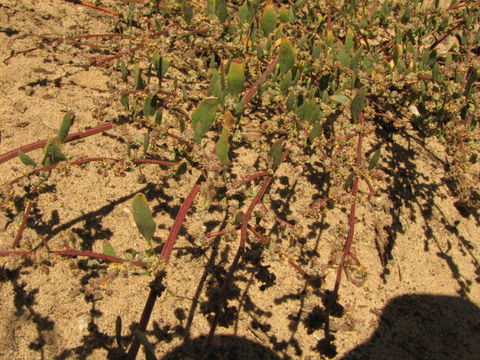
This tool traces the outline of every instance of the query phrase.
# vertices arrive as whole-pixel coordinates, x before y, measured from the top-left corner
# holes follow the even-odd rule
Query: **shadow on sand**
[[[453,359],[474,360],[479,358],[480,350],[480,308],[471,302],[458,297],[429,295],[405,295],[392,299],[383,310],[378,327],[371,337],[366,342],[347,353],[341,360],[374,360],[378,359],[393,360],[449,360]],[[259,344],[240,337],[223,335],[216,336],[208,359],[229,359],[233,360],[262,359],[291,359],[284,354],[277,353]],[[162,358],[162,360],[185,359],[199,359],[203,349],[205,337],[198,337],[176,348]]]
[[[416,359],[447,360],[455,359],[470,360],[479,359],[480,353],[480,308],[471,302],[458,297],[429,295],[420,295],[405,295],[392,299],[383,310],[378,327],[369,340],[354,349],[344,356],[342,360],[384,359],[393,360],[418,360]]]

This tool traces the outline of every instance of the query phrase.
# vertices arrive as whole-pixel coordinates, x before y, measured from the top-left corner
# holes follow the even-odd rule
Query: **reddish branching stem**
[[[358,190],[359,177],[357,173],[354,177],[353,181],[351,194],[353,198],[352,203],[350,208],[349,219],[349,229],[346,241],[343,249],[342,256],[342,261],[339,265],[337,270],[335,284],[333,292],[333,299],[337,299],[342,274],[344,267],[344,261],[346,257],[352,255],[351,251],[351,247],[353,242],[355,229],[355,223],[357,222],[356,215],[356,201]],[[356,162],[355,166],[358,172],[362,165],[362,148],[363,136],[360,132],[357,139],[356,156]],[[363,113],[360,113],[359,118],[359,124],[362,125],[364,121]]]
[[[178,213],[174,223],[164,246],[161,253],[161,257],[168,263],[175,242],[184,220],[188,211],[192,204],[200,189],[201,185],[206,179],[202,173],[197,180],[195,184],[183,203]]]
[[[229,284],[231,283],[235,269],[243,253],[247,239],[248,222],[252,214],[254,209],[261,201],[261,199],[265,193],[273,178],[272,176],[267,176],[264,180],[260,189],[252,201],[243,217],[242,221],[240,239],[239,246],[235,256],[219,292],[219,298],[224,299]],[[218,322],[219,312],[216,312],[213,319],[209,334],[204,347],[204,356],[206,355],[206,351],[212,342]]]
[[[23,175],[9,182],[7,185],[9,187],[17,183],[22,179],[33,174],[52,170],[63,164],[67,166],[80,165],[93,162],[111,161],[112,162],[122,162],[131,161],[136,164],[155,164],[165,166],[172,166],[179,165],[179,162],[175,162],[163,160],[149,159],[121,159],[101,157],[97,157],[95,158],[89,158],[81,159],[69,162],[61,162],[57,164],[34,169],[29,174]]]
[[[430,52],[431,51],[436,47],[443,41],[450,36],[453,35],[453,31],[458,29],[459,28],[463,25],[464,25],[464,21],[460,21],[460,22],[455,25],[457,26],[455,26],[446,33],[441,36],[433,42],[429,48]]]
[[[214,232],[211,232],[204,235],[204,238],[212,238],[222,236],[233,232],[238,230],[240,228],[236,227],[232,227],[230,228]]]
[[[136,46],[131,49],[127,51],[118,53],[118,54],[107,57],[100,59],[92,60],[92,65],[97,66],[103,65],[104,63],[126,56],[134,54],[136,51],[144,47],[144,44],[139,44],[141,45]]]
[[[255,94],[259,87],[259,86],[265,82],[267,78],[274,69],[279,60],[279,55],[277,55],[268,66],[264,72],[260,77],[260,78],[255,81],[248,92],[246,94],[244,100],[244,107],[248,104]]]
[[[239,248],[244,248],[246,243],[247,237],[248,222],[252,214],[254,209],[257,205],[261,203],[261,199],[265,193],[273,178],[272,176],[267,176],[264,180],[260,189],[251,203],[250,203],[249,207],[243,217],[242,221]]]
[[[269,244],[271,241],[268,237],[255,230],[252,226],[248,225],[248,230],[256,237],[265,244]],[[288,263],[298,272],[303,276],[309,277],[313,277],[304,270],[297,264],[291,259],[288,259]]]
[[[256,230],[255,228],[250,225],[247,225],[249,231],[264,244],[268,244],[271,242],[270,238],[269,238]]]
[[[160,255],[163,258],[165,262],[168,262],[175,242],[187,213],[200,189],[201,185],[206,179],[203,173],[197,180],[192,189],[184,201],[178,213],[165,244]],[[143,332],[146,330],[154,305],[159,294],[154,288],[151,288],[143,310],[140,322],[137,329]],[[127,357],[130,360],[134,360],[138,354],[140,343],[137,337],[134,337],[128,352]]]
[[[260,172],[259,172],[241,180],[237,183],[236,183],[234,187],[237,188],[249,182],[254,180],[254,179],[268,175],[268,172],[264,171]]]
[[[124,259],[119,257],[106,255],[104,254],[87,251],[77,250],[68,248],[65,250],[52,250],[48,251],[48,254],[72,257],[81,256],[90,258],[103,260],[111,262],[122,263],[129,263],[133,265],[143,267],[147,267],[150,265],[148,262],[137,260]],[[29,250],[24,251],[18,250],[9,250],[7,251],[0,251],[0,257],[7,256],[15,256],[26,257],[31,256],[36,252]]]
[[[27,219],[31,211],[31,204],[32,204],[31,200],[27,200],[27,205],[24,211],[24,213],[22,218],[22,222],[15,237],[14,241],[12,245],[12,249],[15,249],[19,244],[23,234],[25,227],[26,227]]]
[[[267,212],[271,211],[276,221],[279,223],[280,227],[284,228],[288,227],[289,228],[294,228],[294,225],[282,219],[273,211],[268,209],[262,200],[260,203],[263,208],[265,212]]]
[[[17,156],[20,151],[26,153],[30,151],[44,147],[46,145],[48,140],[42,140],[37,142],[27,145],[21,147],[0,155],[0,164],[1,164]],[[109,130],[113,127],[113,123],[108,122],[97,127],[89,129],[80,132],[69,134],[64,142],[69,142],[100,133]]]
[[[113,15],[117,16],[118,14],[119,13],[115,11],[104,7],[93,4],[89,2],[78,0],[66,0],[64,1],[68,2],[86,7],[100,11]]]

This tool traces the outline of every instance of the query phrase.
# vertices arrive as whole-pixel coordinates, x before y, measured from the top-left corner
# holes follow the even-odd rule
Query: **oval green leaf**
[[[58,132],[58,137],[61,143],[64,143],[73,122],[74,116],[72,113],[67,113],[64,117]]]
[[[133,210],[133,214],[134,220],[139,231],[151,247],[151,240],[155,231],[155,224],[146,198],[144,194],[140,193],[134,196],[132,206]]]
[[[228,157],[229,145],[225,137],[226,136],[221,135],[216,145],[216,153],[219,160],[222,164],[227,166],[231,165],[231,163]]]
[[[23,164],[28,165],[35,167],[37,166],[35,161],[34,160],[24,153],[20,151],[18,154],[18,155],[20,159]]]
[[[277,21],[276,8],[272,5],[267,5],[264,10],[264,11],[260,20],[260,26],[264,34],[268,36],[276,27]]]
[[[199,144],[201,140],[206,133],[210,128],[215,118],[217,107],[219,102],[217,98],[209,97],[211,98],[205,98],[199,105],[192,115],[192,124],[196,143]]]
[[[243,86],[245,79],[244,69],[244,65],[242,60],[233,60],[230,66],[227,76],[227,88],[228,92],[235,96],[239,94],[243,90]]]
[[[279,58],[280,73],[282,74],[285,73],[292,68],[295,62],[296,56],[295,52],[291,43],[285,36],[281,41],[280,45]]]

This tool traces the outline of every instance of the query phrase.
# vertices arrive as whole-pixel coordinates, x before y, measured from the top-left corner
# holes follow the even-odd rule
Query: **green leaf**
[[[236,104],[234,112],[237,115],[241,115],[239,114],[243,113],[245,106],[245,94],[240,101]]]
[[[189,165],[185,162],[182,162],[177,169],[175,173],[175,176],[180,176],[187,172],[188,166]]]
[[[344,188],[346,191],[350,191],[352,187],[354,178],[355,177],[355,173],[353,171],[347,178],[344,184]]]
[[[333,95],[330,97],[332,101],[343,104],[349,102],[351,100],[348,96],[342,95]]]
[[[158,51],[155,51],[152,57],[152,64],[156,72],[156,76],[160,79],[164,79],[163,78],[169,68],[170,62],[169,60],[164,58],[165,57],[160,57]]]
[[[145,88],[145,85],[141,75],[141,71],[138,65],[137,64],[134,68],[134,89],[137,90],[141,90]]]
[[[283,74],[285,73],[292,68],[294,64],[296,59],[296,55],[291,43],[286,37],[283,37],[281,41],[279,53],[279,59],[280,73]]]
[[[288,9],[285,7],[283,7],[279,9],[278,20],[279,18],[280,22],[285,23],[290,22],[290,17]]]
[[[128,112],[129,108],[129,97],[127,93],[126,95],[125,95],[120,98],[120,102]]]
[[[356,122],[358,121],[358,118],[364,107],[365,103],[365,99],[367,92],[367,88],[361,88],[357,93],[351,104],[351,112],[353,120]]]
[[[446,55],[445,64],[445,68],[449,68],[452,62],[453,58],[452,59],[452,54],[450,53],[448,53],[447,57]]]
[[[216,0],[207,0],[207,2],[205,10],[207,15],[210,15],[215,13],[215,8]]]
[[[312,129],[310,133],[311,136],[316,137],[320,136],[321,132],[321,126],[319,121],[316,121],[313,125]]]
[[[274,143],[270,150],[268,154],[272,157],[273,161],[273,164],[275,168],[279,166],[281,162],[282,148],[282,144],[284,139],[282,138]]]
[[[154,115],[156,110],[155,107],[155,98],[151,96],[147,96],[145,100],[143,110],[143,114],[145,117]]]
[[[23,164],[35,167],[37,166],[36,162],[27,155],[24,153],[20,151],[19,153],[18,151],[18,155],[20,159]]]
[[[216,145],[216,153],[218,158],[222,164],[227,166],[231,165],[231,163],[228,157],[229,147],[228,140],[224,137],[226,136],[221,135]]]
[[[192,115],[192,124],[195,136],[195,140],[198,145],[201,140],[206,133],[210,128],[215,118],[217,107],[219,102],[217,98],[209,97],[211,98],[205,98],[199,105]]]
[[[66,158],[62,153],[59,140],[56,138],[52,138],[47,141],[47,142],[44,153],[44,157],[42,161],[42,165],[45,166],[49,166],[54,165],[61,161],[66,160]]]
[[[249,23],[254,19],[255,13],[250,4],[248,0],[245,0],[241,6],[240,5],[239,10],[240,24]]]
[[[110,256],[115,257],[117,256],[110,242],[106,241],[103,244],[103,254],[106,255]]]
[[[377,165],[379,160],[381,156],[381,152],[380,149],[377,149],[370,159],[368,167],[368,170],[372,170]]]
[[[144,132],[143,147],[143,151],[145,154],[148,150],[150,143],[150,136],[148,132],[146,132],[145,134]]]
[[[466,82],[464,95],[468,98],[470,96],[473,86],[479,77],[477,71],[474,69],[476,68],[471,67],[469,73],[471,74],[469,74]]]
[[[280,84],[280,91],[283,93],[281,94],[286,94],[286,93],[292,82],[292,74],[290,70],[285,74]]]
[[[267,5],[264,9],[262,16],[260,20],[260,26],[264,34],[267,36],[276,28],[277,21],[276,8],[272,5]]]
[[[294,23],[296,19],[295,13],[292,7],[291,9],[290,7],[289,12],[289,19],[290,23]]]
[[[353,39],[354,35],[352,30],[349,28],[347,31],[347,32],[345,40],[345,47],[347,54],[351,54],[353,50]]]
[[[291,111],[294,110],[295,110],[296,102],[296,96],[294,93],[290,93],[287,98],[286,103],[287,110]]]
[[[404,24],[408,23],[410,19],[411,10],[412,9],[409,8],[405,9],[402,15],[401,19],[401,23]]]
[[[363,64],[368,75],[370,75],[371,74],[374,67],[374,63],[373,59],[369,57],[365,57],[363,63]]]
[[[321,116],[321,112],[320,107],[316,104],[315,100],[311,100],[307,102],[304,102],[301,106],[297,108],[296,113],[297,116],[303,120],[307,121],[312,124],[319,120]]]
[[[64,143],[66,139],[71,126],[73,122],[74,117],[72,113],[67,113],[64,117],[58,132],[58,137],[61,143]]]
[[[122,81],[127,82],[128,78],[128,71],[126,66],[124,62],[123,61],[120,63],[121,77]]]
[[[340,45],[340,46],[337,47],[337,59],[342,65],[346,67],[350,67],[351,59],[349,55],[347,53],[344,47]]]
[[[351,61],[350,68],[357,73],[359,65],[360,61],[362,58],[362,48],[359,48],[353,55]]]
[[[187,24],[190,24],[193,16],[193,7],[188,5],[187,4],[184,8],[184,12],[183,17]]]
[[[230,65],[229,70],[227,76],[227,91],[235,96],[242,92],[244,81],[245,83],[244,66],[243,61],[239,60],[233,60]]]
[[[223,24],[229,16],[226,3],[225,0],[216,0],[215,3],[215,13],[218,17],[221,23]]]
[[[322,47],[321,46],[320,42],[316,41],[314,45],[312,51],[312,57],[316,59],[318,59],[320,56]]]
[[[153,220],[152,214],[149,207],[147,200],[144,194],[138,193],[134,198],[132,203],[133,213],[134,220],[139,231],[151,247],[151,240],[155,231],[156,226]]]
[[[209,63],[209,68],[214,69],[216,66],[216,59],[215,54],[216,53],[212,52]]]
[[[223,97],[223,91],[221,83],[221,76],[219,71],[217,70],[213,70],[212,75],[212,80],[211,80],[207,94],[210,96],[216,97],[220,99]]]
[[[237,226],[241,225],[243,220],[243,216],[244,216],[243,212],[239,211],[237,212],[239,213],[237,213],[233,222],[234,225]]]
[[[157,111],[155,113],[154,120],[155,124],[160,125],[161,125],[163,116],[163,110],[161,109],[157,109]]]

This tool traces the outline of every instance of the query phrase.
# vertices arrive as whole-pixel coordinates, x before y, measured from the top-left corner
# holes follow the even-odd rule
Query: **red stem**
[[[254,209],[261,201],[261,199],[266,191],[271,182],[273,178],[272,176],[268,176],[264,181],[261,187],[253,201],[251,203],[244,216],[243,216],[241,228],[241,234],[239,247],[244,249],[247,238],[247,232],[248,222],[252,214]]]
[[[74,165],[80,165],[92,162],[107,161],[120,162],[124,162],[129,160],[127,159],[120,159],[101,157],[95,158],[89,158],[81,159],[70,162],[61,162],[57,164],[34,169],[30,173],[21,176],[9,182],[7,186],[11,186],[19,182],[23,178],[36,173],[55,169],[59,164],[65,164],[69,166]],[[162,160],[148,159],[129,159],[134,163],[139,163],[137,164],[145,163],[162,165],[167,166],[179,165],[179,162],[174,162]]]
[[[460,22],[446,33],[439,38],[435,41],[432,44],[429,48],[430,52],[431,51],[439,44],[452,34],[454,30],[458,29],[460,27],[464,24],[464,21],[460,21]]]
[[[79,0],[64,0],[67,2],[91,8],[97,10],[114,15],[118,15],[119,14],[115,11],[104,7],[98,6],[88,2]]]
[[[265,244],[269,244],[271,241],[268,237],[259,232],[253,227],[250,225],[248,225],[248,230],[253,233],[253,234],[256,237]]]
[[[197,180],[194,186],[183,203],[178,213],[172,228],[171,229],[169,235],[160,255],[164,260],[166,262],[168,262],[176,239],[188,211],[200,189],[201,185],[206,179],[202,173]],[[152,286],[143,310],[140,322],[137,329],[143,332],[146,330],[154,305],[159,294]],[[127,356],[128,360],[134,360],[137,356],[140,345],[138,338],[134,337],[129,349]]]
[[[235,184],[235,188],[237,188],[244,184],[249,182],[257,178],[262,177],[268,175],[268,172],[264,171],[262,171],[243,179],[239,182]]]
[[[273,178],[272,176],[268,176],[264,181],[260,189],[255,197],[250,204],[249,207],[244,215],[242,220],[241,231],[239,246],[234,259],[231,265],[219,292],[219,298],[224,299],[225,295],[228,285],[232,280],[235,269],[240,259],[245,247],[245,243],[247,239],[248,220],[251,216],[256,205],[260,203],[262,197],[266,191],[271,182]],[[219,312],[216,312],[214,316],[208,337],[205,343],[204,348],[203,355],[206,356],[206,351],[210,345],[213,339],[214,334],[218,323]]]
[[[96,60],[92,60],[92,65],[97,66],[99,66],[105,63],[119,58],[125,55],[130,55],[134,53],[138,50],[144,47],[144,43],[139,45],[127,51],[123,52],[101,59]]]
[[[257,79],[245,96],[244,105],[245,106],[249,103],[252,97],[254,96],[260,85],[260,84],[264,83],[269,75],[274,69],[279,60],[279,55],[277,55],[268,66],[262,75],[261,75],[259,79]]]
[[[343,250],[342,256],[342,260],[338,267],[336,277],[335,284],[333,292],[333,299],[337,299],[338,295],[339,287],[341,280],[342,273],[344,268],[344,261],[346,257],[351,255],[351,247],[353,243],[356,219],[356,199],[358,191],[359,178],[357,174],[353,180],[352,189],[351,193],[353,198],[350,210],[349,217],[349,230],[345,244]],[[356,152],[356,168],[359,169],[361,168],[362,156],[362,144],[363,136],[360,132],[358,136]],[[363,113],[360,113],[359,118],[359,124],[362,125],[364,121]]]
[[[148,267],[150,264],[144,261],[134,260],[125,259],[117,257],[94,252],[86,251],[71,249],[65,250],[58,250],[48,251],[48,254],[54,254],[62,256],[82,256],[90,258],[94,258],[112,262],[123,263],[130,263],[134,265],[144,267]],[[0,257],[5,256],[28,256],[34,254],[35,251],[19,251],[12,250],[8,251],[0,251]]]
[[[206,179],[202,173],[197,180],[194,186],[184,201],[178,213],[172,228],[167,239],[160,256],[168,263],[175,242],[182,225],[187,213],[200,189],[201,185]]]
[[[12,245],[13,249],[17,247],[19,243],[22,238],[23,233],[26,226],[27,219],[30,213],[31,209],[31,202],[29,199],[27,202],[27,206],[25,210],[22,218],[22,222],[20,226],[17,234]]]
[[[46,144],[48,140],[43,140],[27,145],[26,145],[8,152],[4,154],[0,155],[0,164],[1,164],[17,156],[20,151],[26,153],[33,150],[41,148]],[[86,130],[68,135],[65,142],[69,142],[75,140],[86,137],[109,130],[113,127],[113,123],[107,122],[97,127]]]
[[[233,227],[219,231],[208,233],[204,235],[205,238],[209,238],[221,236],[235,231],[238,230],[238,227]]]

